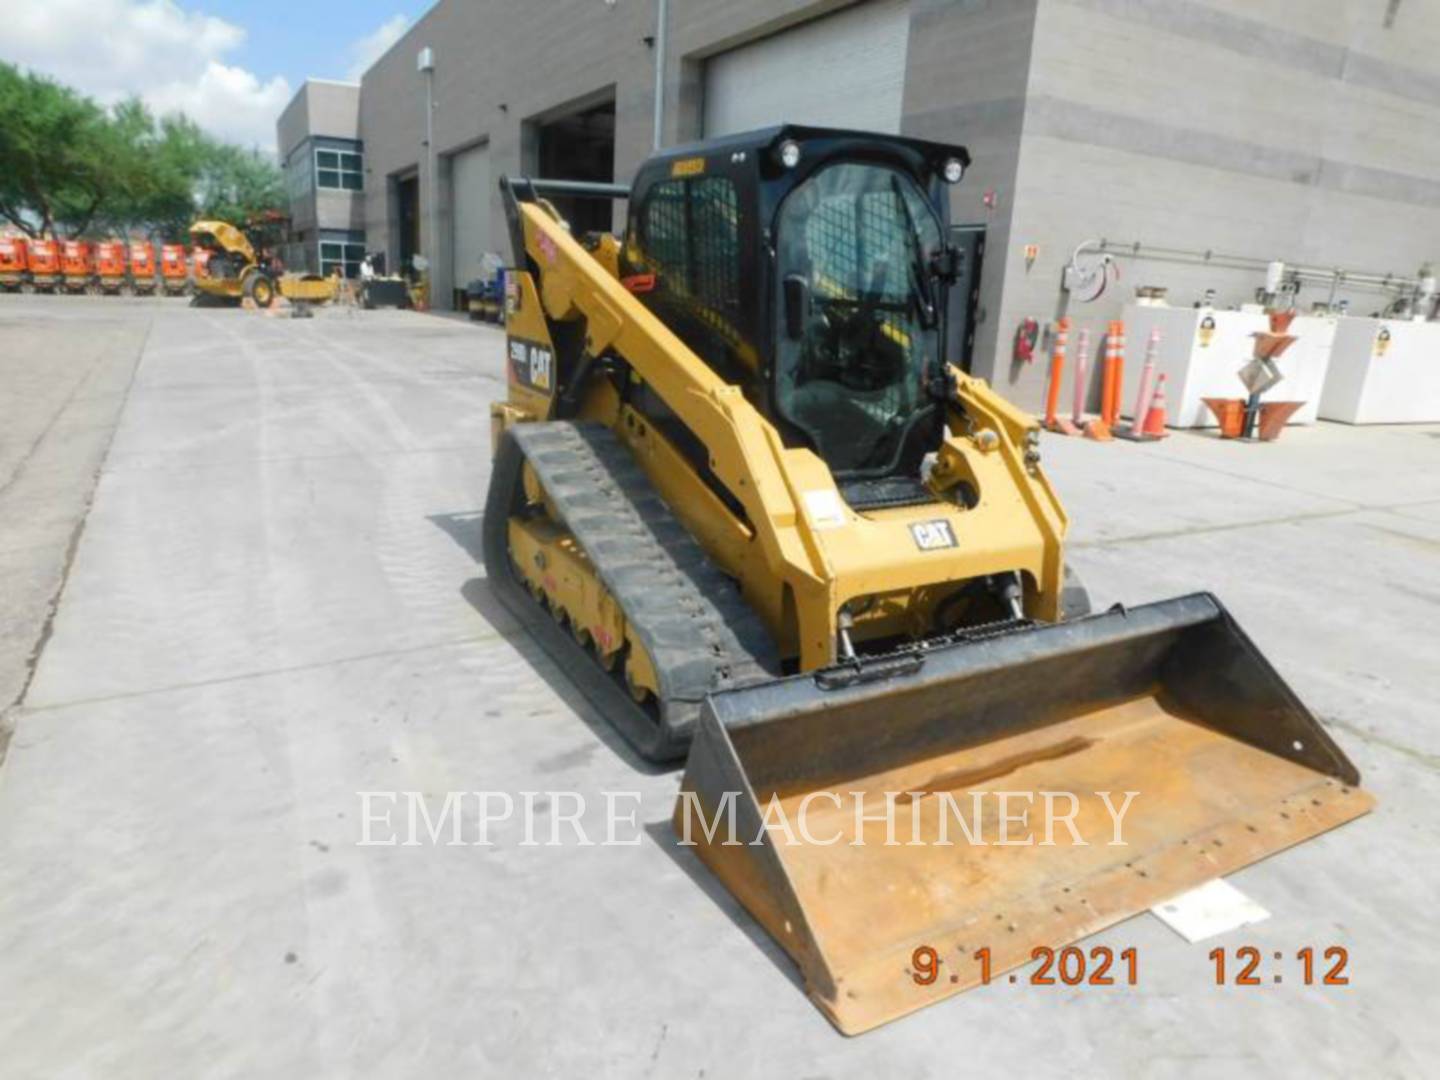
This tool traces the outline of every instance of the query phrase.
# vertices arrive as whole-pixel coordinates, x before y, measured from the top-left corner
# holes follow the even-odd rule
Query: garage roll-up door
[[[712,137],[789,122],[899,133],[909,28],[908,0],[870,0],[710,58],[705,67],[704,135]]]
[[[453,287],[463,289],[469,281],[482,276],[481,259],[491,248],[489,233],[491,186],[487,145],[456,153],[452,160],[451,184],[453,233],[451,250],[453,257]]]

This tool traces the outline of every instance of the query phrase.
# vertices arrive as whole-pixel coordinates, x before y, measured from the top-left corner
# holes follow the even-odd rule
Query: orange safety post
[[[1071,422],[1074,427],[1078,428],[1084,423],[1084,404],[1086,393],[1086,379],[1088,374],[1089,352],[1089,330],[1082,327],[1078,335],[1073,393]]]
[[[1119,401],[1123,380],[1124,325],[1123,320],[1113,320],[1108,324],[1105,363],[1102,381],[1102,401],[1101,418],[1106,426],[1113,429],[1119,420]]]
[[[1061,318],[1056,324],[1047,397],[1045,423],[1046,429],[1056,433],[1075,434],[1074,428],[1069,421],[1058,417],[1058,403],[1062,382],[1069,327],[1069,318]]]

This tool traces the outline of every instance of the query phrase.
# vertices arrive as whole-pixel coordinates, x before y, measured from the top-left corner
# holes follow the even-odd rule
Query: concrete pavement
[[[134,306],[66,306],[62,297],[9,298],[0,308],[0,595],[6,599],[0,606],[0,761],[4,756],[10,728],[9,714],[31,677],[37,644],[43,639],[82,527],[94,485],[150,324],[150,309]]]
[[[408,313],[326,311],[312,320],[63,297],[76,336],[100,318],[149,333],[0,776],[0,1043],[8,1075],[254,1075],[947,1076],[969,1069],[1043,1076],[1212,1075],[1302,1072],[1425,1075],[1440,1058],[1426,1003],[1440,827],[1433,625],[1440,590],[1440,429],[1293,429],[1272,446],[1238,446],[1191,435],[1144,447],[1046,439],[1045,460],[1074,520],[1072,556],[1100,602],[1146,600],[1200,588],[1215,590],[1352,756],[1381,802],[1373,815],[1231,878],[1273,913],[1268,923],[1190,947],[1147,914],[1099,935],[1099,942],[1141,951],[1137,989],[993,984],[856,1039],[841,1038],[799,992],[791,965],[668,833],[677,775],[641,766],[489,597],[474,554],[488,471],[488,401],[504,392],[501,333]],[[494,846],[361,846],[361,791],[538,791],[540,845],[528,846],[516,820],[493,828]],[[1207,951],[1250,941],[1268,952],[1343,945],[1350,950],[1350,987],[1215,987]],[[637,844],[620,847],[544,846],[554,791],[639,793]],[[0,328],[53,317],[40,301],[0,298]],[[0,521],[0,550],[14,542],[9,518]]]

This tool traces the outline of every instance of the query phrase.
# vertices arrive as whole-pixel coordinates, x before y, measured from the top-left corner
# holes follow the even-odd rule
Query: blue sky
[[[109,0],[0,0],[0,58],[56,78],[108,104],[138,94],[159,113],[183,111],[217,136],[272,152],[277,117],[306,77],[352,79],[430,7],[430,0]]]
[[[370,34],[397,16],[404,16],[411,24],[432,6],[432,0],[294,0],[289,4],[274,0],[246,3],[241,0],[207,0],[197,3],[181,3],[181,7],[216,15],[249,31],[245,42],[232,58],[263,77],[284,76],[293,88],[306,77],[345,78],[351,62],[345,46]]]

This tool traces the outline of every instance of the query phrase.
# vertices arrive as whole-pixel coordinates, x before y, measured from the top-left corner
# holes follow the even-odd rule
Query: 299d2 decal
[[[511,337],[509,341],[509,364],[511,381],[545,394],[551,393],[553,383],[553,353],[547,346]]]

